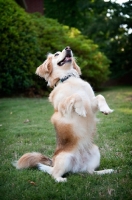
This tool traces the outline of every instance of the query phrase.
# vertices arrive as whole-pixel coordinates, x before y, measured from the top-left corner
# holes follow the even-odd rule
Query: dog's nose
[[[66,50],[70,50],[72,49],[68,46],[64,49]]]

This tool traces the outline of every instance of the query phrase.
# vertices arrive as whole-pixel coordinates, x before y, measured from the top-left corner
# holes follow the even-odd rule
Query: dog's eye
[[[60,54],[58,53],[57,53],[53,56],[58,56]]]

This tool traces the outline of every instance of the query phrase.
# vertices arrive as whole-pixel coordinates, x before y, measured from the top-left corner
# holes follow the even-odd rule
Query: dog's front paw
[[[87,113],[84,105],[83,104],[82,98],[79,95],[75,94],[71,96],[66,98],[64,101],[65,102],[60,103],[58,107],[58,110],[62,115],[63,116],[67,114],[69,115],[73,112],[76,112],[79,116],[86,117]]]
[[[100,112],[101,112],[106,115],[107,115],[113,112],[115,110],[110,109],[107,105],[102,105],[104,106],[100,106]]]
[[[74,98],[68,97],[63,101],[65,102],[60,103],[58,107],[58,110],[62,115],[63,116],[67,114],[69,115],[69,113],[70,115],[73,110],[74,100],[75,102]]]
[[[86,117],[87,113],[84,107],[83,106],[81,107],[77,108],[79,107],[75,108],[75,111],[79,116]]]
[[[58,107],[58,110],[61,114],[63,117],[66,113],[66,107],[64,103],[60,103]]]

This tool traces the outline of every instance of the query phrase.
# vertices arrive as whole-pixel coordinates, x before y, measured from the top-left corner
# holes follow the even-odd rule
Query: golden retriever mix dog
[[[31,153],[26,153],[17,161],[15,165],[17,169],[20,169],[37,166],[41,171],[46,172],[52,176],[57,182],[65,182],[67,179],[62,176],[66,173],[69,172],[77,173],[75,172],[87,172],[91,174],[95,173],[98,174],[104,174],[113,172],[112,169],[97,171],[94,170],[100,165],[100,153],[98,148],[93,142],[93,138],[95,134],[96,130],[96,113],[98,110],[105,114],[111,113],[112,111],[107,104],[105,98],[101,95],[95,96],[93,90],[89,84],[85,81],[80,78],[81,72],[80,68],[76,63],[71,48],[67,47],[61,52],[59,51],[54,54],[49,54],[47,58],[43,64],[36,69],[36,74],[44,78],[48,82],[48,86],[53,87],[53,89],[49,96],[49,100],[53,105],[54,109],[54,113],[51,120],[55,128],[57,141],[57,146],[54,154],[52,160],[40,153],[35,152]]]

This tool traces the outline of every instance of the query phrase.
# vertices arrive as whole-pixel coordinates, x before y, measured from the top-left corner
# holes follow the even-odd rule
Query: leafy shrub
[[[77,29],[73,29],[72,27],[69,32],[69,36],[70,36],[72,32],[73,37],[69,37],[69,45],[73,47],[72,48],[74,51],[75,55],[77,55],[77,61],[82,71],[82,75],[83,79],[87,80],[93,87],[98,88],[100,87],[101,83],[102,83],[107,80],[109,73],[110,73],[108,69],[110,61],[109,61],[103,53],[99,52],[98,47],[97,45],[93,43],[93,41],[86,38],[78,32],[77,33]],[[75,32],[76,34],[73,33]]]
[[[0,16],[1,20],[0,33],[1,31],[0,38],[1,43],[0,60],[0,67],[1,65],[0,72],[0,89],[1,89],[3,93],[9,94],[14,91],[21,90],[29,87],[33,84],[33,80],[34,68],[38,63],[38,59],[35,55],[39,54],[39,50],[37,47],[37,42],[36,33],[35,33],[33,24],[30,15],[25,13],[23,9],[22,9],[13,1],[8,0],[4,1],[5,0],[0,0]]]
[[[99,87],[102,82],[106,80],[109,72],[108,68],[109,64],[108,60],[102,53],[98,51],[98,46],[91,41],[86,38],[76,29],[67,27],[60,24],[55,20],[46,18],[38,14],[28,14],[21,8],[12,0],[0,0],[0,16],[1,20],[0,33],[1,48],[0,55],[0,89],[3,94],[11,94],[17,91],[21,92],[28,88],[32,86],[36,87],[37,89],[41,88],[46,89],[46,85],[44,81],[41,80],[34,74],[37,66],[38,66],[45,60],[47,52],[54,52],[62,49],[67,45],[71,46],[74,53],[77,58],[77,61],[82,70],[83,76],[86,80],[90,82],[94,87]]]

